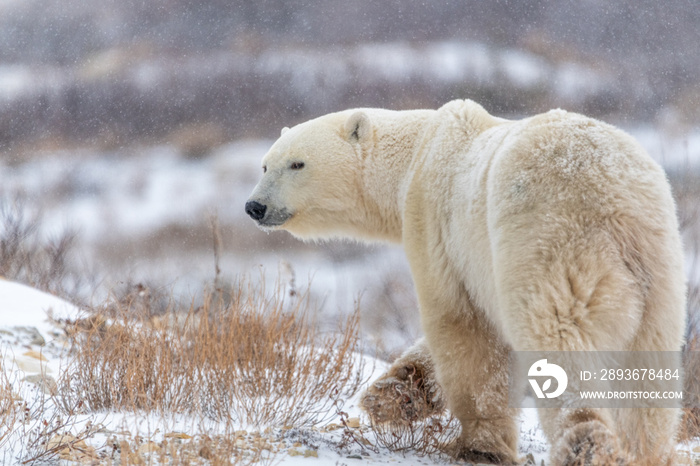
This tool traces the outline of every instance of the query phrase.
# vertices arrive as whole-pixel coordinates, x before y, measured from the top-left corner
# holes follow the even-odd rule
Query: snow
[[[75,320],[82,314],[79,308],[59,298],[27,286],[0,278],[0,329],[5,331],[0,337],[0,351],[4,361],[2,366],[5,370],[10,367],[9,379],[20,379],[29,375],[43,373],[60,374],[60,361],[46,357],[43,353],[42,346],[50,347],[56,338],[63,333],[55,326],[54,322],[67,319]]]
[[[522,88],[532,88],[539,84],[544,84],[550,67],[542,60],[530,54],[521,51],[511,50],[506,50],[501,53],[501,65],[510,81]]]
[[[56,322],[62,319],[74,319],[81,314],[77,307],[56,297],[20,284],[0,279],[0,300],[3,304],[0,322],[0,345],[4,374],[12,385],[13,391],[30,406],[43,406],[43,412],[32,411],[29,428],[39,426],[47,419],[53,419],[59,411],[56,402],[39,389],[38,379],[31,377],[40,374],[47,375],[58,381],[71,359],[58,340],[64,332]],[[74,436],[91,424],[100,426],[99,430],[86,440],[87,445],[99,451],[103,449],[112,450],[107,441],[115,435],[133,439],[137,437],[159,443],[167,435],[185,435],[189,432],[206,432],[212,435],[222,431],[222,426],[213,421],[173,414],[138,414],[119,412],[101,412],[76,416],[68,429]],[[285,447],[275,455],[275,463],[289,465],[322,464],[333,464],[355,454],[370,464],[402,463],[411,464],[432,462],[427,458],[422,458],[409,453],[404,456],[384,449],[364,453],[357,447],[340,453],[336,445],[341,442],[343,430],[336,414],[330,413],[330,418],[316,426],[311,426],[306,430],[283,433],[277,428],[276,441]],[[538,460],[545,458],[546,448],[533,410],[524,410],[521,427],[525,440],[522,449],[523,453],[533,453]],[[14,429],[5,439],[0,427],[0,463],[11,464],[17,461],[17,455],[26,455],[27,425]],[[387,368],[386,363],[362,356],[365,360],[366,379],[375,378]],[[358,394],[353,399],[347,400],[342,408],[349,418],[359,418],[364,425],[367,421],[358,408]],[[315,447],[291,447],[294,435],[306,436]],[[234,427],[235,432],[253,432],[257,427],[243,425]],[[43,345],[33,342],[37,331],[44,339]],[[371,439],[371,432],[365,429],[364,435]]]
[[[28,89],[32,88],[32,76],[30,72],[26,67],[19,65],[4,65],[0,67],[0,98],[3,99],[10,100]]]
[[[700,128],[695,128],[679,134],[670,134],[649,125],[640,125],[640,126],[625,128],[652,156],[658,162],[667,170],[700,170]]]
[[[42,333],[49,334],[53,331],[54,326],[50,323],[49,313],[53,319],[76,319],[81,311],[73,305],[61,299],[22,284],[0,279],[0,303],[2,303],[2,317],[0,321],[0,326],[5,327],[32,326],[37,327]]]
[[[0,300],[3,304],[0,322],[0,343],[4,374],[11,383],[14,390],[30,407],[42,402],[44,411],[39,417],[28,422],[30,426],[55,417],[59,409],[52,397],[48,400],[30,376],[41,372],[50,374],[55,380],[59,379],[70,358],[69,354],[54,343],[62,331],[55,322],[60,319],[73,319],[80,314],[80,310],[68,302],[18,283],[0,279]],[[292,466],[314,464],[334,464],[359,457],[367,464],[444,464],[444,459],[419,457],[411,453],[402,454],[394,453],[380,447],[377,451],[350,445],[349,449],[339,450],[343,430],[340,426],[341,419],[332,413],[330,421],[304,429],[293,429],[288,431],[241,425],[233,430],[243,443],[251,441],[251,436],[261,435],[264,441],[277,445],[278,450],[274,455],[274,463]],[[203,432],[214,435],[222,429],[216,422],[168,413],[137,414],[118,412],[102,412],[76,416],[68,430],[75,435],[91,424],[100,427],[86,441],[87,448],[110,452],[112,448],[108,443],[113,438],[141,439],[156,444],[166,438],[178,437],[187,438],[191,432]],[[538,421],[536,409],[528,406],[520,411],[520,454],[530,455],[538,465],[547,460],[548,445]],[[17,461],[17,455],[26,454],[27,425],[18,428],[3,439],[3,430],[0,426],[0,462],[8,465]],[[341,406],[348,418],[359,418],[363,426],[367,421],[358,407],[358,395]],[[357,356],[365,358],[368,379],[374,378],[387,369],[387,364],[364,356]],[[691,458],[699,457],[696,443],[678,446],[680,456]],[[46,340],[43,346],[31,342],[31,333],[25,333],[29,328],[36,328]],[[292,446],[298,436],[306,439],[305,446]],[[364,428],[363,435],[372,441],[372,432]],[[33,359],[37,362],[33,367],[26,363]],[[253,434],[256,428],[261,434]]]
[[[492,78],[495,72],[495,64],[492,59],[489,49],[482,43],[441,42],[427,46],[425,53],[429,64],[428,69],[440,71],[437,78],[443,81],[458,81],[466,79],[481,84]]]
[[[357,62],[362,64],[366,69],[371,70],[379,76],[394,82],[399,82],[408,81],[412,75],[421,68],[421,63],[426,58],[414,48],[408,44],[402,43],[390,43],[388,44],[367,44],[362,46],[357,50],[356,55]]]
[[[579,104],[584,100],[585,96],[594,94],[602,88],[601,81],[608,79],[608,85],[613,81],[612,77],[604,75],[580,64],[571,62],[561,64],[556,70],[554,80],[555,89],[557,94],[574,103]]]

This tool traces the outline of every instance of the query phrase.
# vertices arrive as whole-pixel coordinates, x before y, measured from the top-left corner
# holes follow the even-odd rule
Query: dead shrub
[[[700,197],[700,173],[691,169],[688,169],[683,171],[671,173],[670,177],[673,193],[677,203],[679,221],[681,230],[685,236],[689,236],[693,242],[690,246],[697,245],[696,241],[700,233],[700,206],[697,201]]]
[[[0,446],[4,445],[12,432],[16,422],[20,419],[21,408],[16,396],[13,392],[11,381],[8,375],[8,370],[5,366],[4,359],[0,356]]]
[[[677,203],[679,220],[685,243],[686,255],[691,258],[689,263],[687,300],[688,328],[683,356],[684,378],[683,416],[678,437],[681,442],[700,437],[700,208],[698,202],[700,191],[698,183],[700,174],[689,170],[681,173],[672,174],[670,178]]]
[[[0,447],[3,453],[0,457],[0,464],[21,464],[52,463],[60,459],[85,462],[97,459],[96,449],[85,444],[85,440],[95,435],[99,428],[97,423],[90,422],[82,423],[77,420],[75,414],[77,406],[64,406],[64,410],[57,409],[54,397],[44,393],[37,396],[31,396],[24,380],[18,380],[19,375],[8,368],[4,358],[0,356]]]
[[[159,464],[182,465],[200,464],[229,465],[274,464],[275,457],[287,446],[273,435],[254,433],[244,431],[228,431],[222,434],[210,434],[203,433],[191,435],[175,432],[165,433],[162,440],[158,442],[130,434],[121,439],[114,435],[109,438],[107,444],[112,450],[109,456],[113,463],[130,464]]]
[[[401,423],[373,423],[371,427],[375,434],[377,445],[388,449],[393,452],[412,452],[422,455],[434,457],[445,455],[445,447],[459,436],[461,429],[459,421],[449,413],[438,416],[431,416],[423,420]]]
[[[67,231],[58,236],[46,238],[43,234],[41,212],[31,210],[22,196],[17,196],[10,200],[6,199],[0,200],[0,276],[21,282],[42,290],[64,297],[75,298],[81,290],[89,288],[85,273],[75,263],[75,243],[77,236],[74,232]]]
[[[180,313],[173,305],[165,314],[148,319],[149,312],[132,312],[127,301],[113,306],[110,312],[114,317],[108,322],[98,319],[74,323],[68,336],[73,348],[73,361],[62,383],[67,405],[81,399],[90,411],[112,410],[194,414],[231,424],[294,426],[316,423],[331,415],[332,395],[336,390],[349,397],[356,393],[362,381],[362,366],[355,353],[358,348],[358,312],[350,316],[337,333],[321,334],[313,324],[307,298],[302,295],[286,301],[280,292],[266,294],[264,289],[242,281],[229,292],[206,291],[202,305]]]
[[[697,334],[687,343],[687,347],[684,353],[684,359],[683,364],[685,373],[684,382],[683,405],[683,412],[678,434],[678,440],[682,442],[691,440],[700,437],[700,347],[700,339]]]

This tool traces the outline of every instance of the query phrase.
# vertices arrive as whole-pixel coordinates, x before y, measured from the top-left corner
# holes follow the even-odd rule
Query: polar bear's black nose
[[[248,215],[253,219],[257,221],[261,220],[265,215],[267,206],[261,204],[256,201],[248,201],[245,206],[245,210]]]

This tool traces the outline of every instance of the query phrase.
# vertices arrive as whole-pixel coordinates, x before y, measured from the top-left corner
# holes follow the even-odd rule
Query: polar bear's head
[[[251,195],[245,206],[246,213],[262,228],[267,230],[284,229],[300,238],[325,238],[342,235],[352,228],[351,213],[357,211],[362,198],[360,175],[362,166],[361,161],[372,148],[372,128],[368,115],[363,111],[356,110],[326,115],[291,128],[284,128],[281,135],[262,160],[263,176]]]

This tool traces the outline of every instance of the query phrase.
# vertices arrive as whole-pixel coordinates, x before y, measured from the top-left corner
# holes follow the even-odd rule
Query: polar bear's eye
[[[263,169],[263,173],[266,173],[267,169],[267,168],[268,167],[264,166],[261,168]]]
[[[299,170],[305,167],[303,162],[293,162],[290,166],[291,169],[294,170]]]

